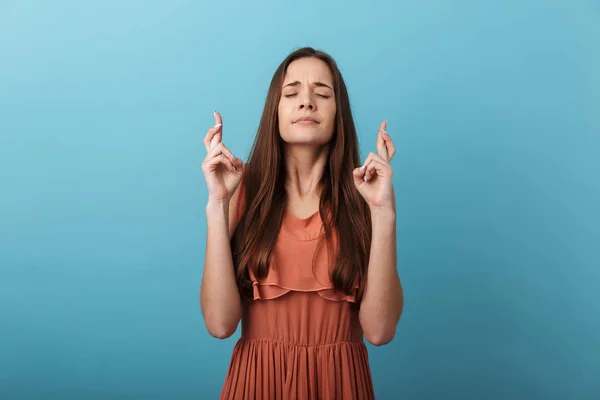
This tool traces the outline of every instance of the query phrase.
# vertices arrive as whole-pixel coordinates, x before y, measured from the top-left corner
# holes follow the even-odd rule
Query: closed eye
[[[297,93],[294,93],[290,94],[284,95],[284,97],[289,98],[293,97],[297,95]],[[324,95],[320,94],[316,94],[320,97],[325,99],[329,99],[331,96]]]

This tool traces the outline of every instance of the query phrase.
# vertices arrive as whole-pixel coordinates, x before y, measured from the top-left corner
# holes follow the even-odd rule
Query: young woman
[[[374,345],[384,345],[393,339],[403,306],[402,288],[396,267],[396,213],[390,161],[396,152],[384,121],[380,125],[376,141],[377,153],[371,153],[360,163],[358,141],[346,87],[335,61],[326,53],[308,47],[291,53],[277,69],[271,83],[256,138],[247,163],[234,156],[223,143],[223,123],[220,114],[215,111],[215,126],[209,129],[204,141],[207,153],[202,169],[208,186],[206,257],[201,287],[201,307],[206,327],[213,337],[226,338],[232,335],[242,320],[242,334],[235,347],[221,394],[221,399],[372,399],[374,392],[364,338]]]

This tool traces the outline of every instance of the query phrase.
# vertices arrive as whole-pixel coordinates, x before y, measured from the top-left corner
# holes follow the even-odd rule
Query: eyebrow
[[[314,85],[318,87],[325,87],[330,89],[333,90],[330,86],[324,83],[320,82],[315,82]],[[299,86],[301,83],[299,81],[295,81],[293,82],[288,84],[282,87],[284,88],[290,86]]]

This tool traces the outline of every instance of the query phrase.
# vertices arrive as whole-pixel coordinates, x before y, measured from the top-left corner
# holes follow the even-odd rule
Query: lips
[[[319,124],[319,121],[311,117],[302,117],[293,122],[295,123],[302,124]]]

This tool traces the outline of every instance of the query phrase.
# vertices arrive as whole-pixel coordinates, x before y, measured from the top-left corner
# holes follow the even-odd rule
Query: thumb
[[[357,188],[361,186],[361,185],[365,183],[364,178],[366,171],[366,169],[362,167],[358,167],[360,168],[355,168],[353,171],[353,179],[354,183]]]

